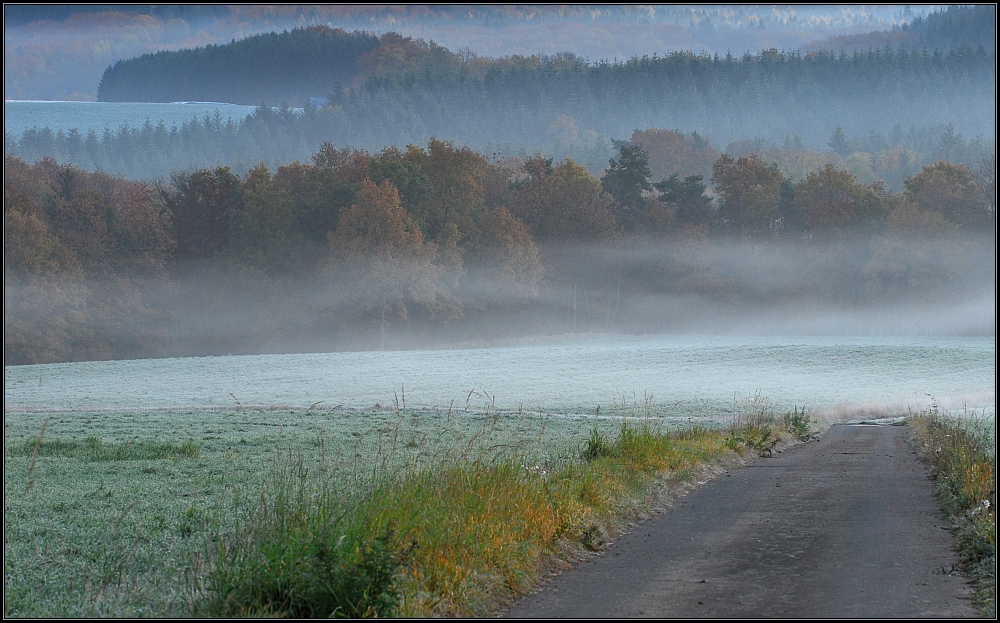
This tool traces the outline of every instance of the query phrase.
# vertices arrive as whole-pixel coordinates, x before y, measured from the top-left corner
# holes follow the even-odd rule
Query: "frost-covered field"
[[[76,128],[85,136],[90,129],[100,134],[107,127],[116,132],[124,123],[133,128],[140,128],[148,119],[155,127],[162,119],[168,129],[175,123],[179,126],[195,117],[200,120],[206,115],[214,115],[217,110],[222,116],[223,121],[230,117],[235,121],[241,120],[254,111],[255,107],[221,103],[120,103],[98,102],[28,101],[5,101],[4,122],[4,131],[18,140],[27,129],[48,127],[55,131]]]
[[[657,409],[678,416],[716,416],[730,411],[734,401],[758,391],[778,408],[804,406],[811,410],[859,406],[900,410],[925,408],[933,399],[945,409],[995,409],[995,340],[991,337],[893,337],[889,338],[673,336],[605,339],[480,349],[239,356],[76,363],[5,367],[5,410],[9,412],[46,410],[125,411],[250,406],[367,408],[392,405],[404,395],[409,408],[465,408],[473,389],[472,409],[482,405],[483,396],[495,397],[496,409],[591,414],[600,406],[602,415],[622,403],[642,402],[650,394]]]

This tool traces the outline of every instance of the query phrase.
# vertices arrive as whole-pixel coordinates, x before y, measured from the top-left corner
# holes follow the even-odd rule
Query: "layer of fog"
[[[753,244],[730,239],[678,240],[598,246],[543,247],[540,257],[546,272],[540,281],[516,274],[515,267],[477,266],[469,260],[460,279],[447,279],[432,265],[397,264],[395,268],[359,269],[350,275],[322,270],[268,277],[218,263],[212,267],[176,269],[169,278],[121,291],[115,282],[50,284],[49,289],[6,284],[8,328],[29,335],[57,332],[86,316],[91,326],[75,330],[120,345],[133,340],[136,349],[121,346],[116,357],[171,356],[454,348],[525,344],[556,337],[685,334],[744,336],[995,336],[995,239],[988,235],[981,238],[882,238],[837,243],[773,242]],[[68,353],[47,360],[108,358]],[[89,308],[80,296],[91,290]],[[94,295],[108,310],[95,306]]]

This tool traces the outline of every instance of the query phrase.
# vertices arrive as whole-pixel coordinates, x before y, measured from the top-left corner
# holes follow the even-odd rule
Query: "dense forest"
[[[974,169],[942,161],[922,168],[896,194],[880,183],[863,184],[848,171],[826,163],[794,183],[754,153],[718,155],[708,175],[676,171],[658,179],[644,144],[677,143],[683,138],[669,131],[648,131],[619,147],[599,179],[571,160],[557,162],[541,156],[499,164],[470,149],[441,141],[374,153],[322,144],[308,164],[258,165],[239,177],[226,167],[175,173],[167,183],[137,182],[44,159],[33,166],[8,155],[4,169],[5,361],[13,363],[220,353],[414,346],[431,339],[453,343],[488,343],[538,334],[597,331],[641,332],[708,328],[714,322],[737,323],[781,309],[780,329],[788,330],[787,312],[805,320],[838,311],[854,312],[868,331],[928,330],[895,313],[878,315],[883,306],[904,302],[910,308],[958,298],[974,302],[992,299],[995,274],[995,158]],[[949,331],[991,331],[992,323],[951,317]],[[706,153],[690,150],[691,166],[702,166]]]
[[[357,132],[336,123],[341,117],[340,109],[307,107],[302,111],[262,106],[239,123],[220,115],[194,119],[179,126],[147,123],[140,127],[123,126],[100,133],[33,128],[17,139],[6,134],[5,152],[32,163],[46,157],[92,171],[103,171],[137,180],[165,179],[178,170],[227,166],[241,176],[262,161],[272,168],[298,161],[307,161],[324,141],[378,152],[384,145],[367,131]],[[819,146],[809,146],[799,134],[788,134],[776,141],[753,135],[720,145],[696,131],[671,131],[668,139],[644,143],[657,176],[677,171],[707,175],[720,150],[739,155],[753,151],[796,181],[813,169],[828,163],[846,169],[866,183],[881,179],[891,190],[902,191],[902,180],[918,173],[922,166],[942,160],[975,168],[982,159],[995,152],[995,140],[964,136],[951,124],[939,124],[928,126],[892,126],[886,131],[849,134],[838,125],[831,127]],[[529,144],[487,140],[477,150],[499,157],[526,157],[539,152],[559,160],[570,158],[597,174],[606,167],[618,143],[633,141],[647,132],[662,132],[654,127],[627,132],[619,139],[582,129],[570,115],[558,116]],[[346,137],[343,141],[327,140],[331,134]]]
[[[225,45],[215,45],[173,52],[163,51],[117,62],[105,72],[98,89],[98,100],[104,101],[168,102],[179,101],[209,101],[256,105],[262,103],[301,103],[313,96],[329,92],[339,84],[348,84],[360,73],[366,54],[380,46],[379,38],[371,34],[357,31],[352,33],[326,27],[297,28],[291,32],[260,34]]]
[[[959,133],[992,135],[993,109],[995,53],[982,47],[957,47],[944,51],[879,49],[847,55],[820,51],[807,54],[787,53],[773,49],[738,57],[679,52],[618,62],[590,63],[571,54],[493,59],[453,53],[439,46],[390,33],[355,62],[363,71],[350,83],[331,76],[320,90],[312,76],[262,103],[302,105],[306,98],[292,99],[302,93],[330,98],[329,109],[317,131],[326,141],[360,145],[422,143],[434,135],[486,150],[500,139],[533,150],[555,119],[567,114],[580,129],[608,137],[624,137],[637,127],[681,128],[727,139],[759,135],[774,140],[795,133],[814,146],[827,138],[831,118],[853,135],[892,127],[951,122]],[[109,101],[233,101],[226,66],[239,42],[198,51],[163,53],[116,64],[103,77],[99,97]],[[245,79],[244,91],[263,93],[269,77],[285,73],[295,76],[283,51],[289,46],[308,51],[294,61],[296,66],[323,66],[329,63],[327,51],[307,45],[320,29],[299,29],[279,36],[254,38],[262,60]],[[181,54],[206,60],[180,70]],[[330,31],[331,41],[356,36]],[[259,104],[263,102],[237,98],[233,103]],[[149,85],[164,85],[159,94]]]

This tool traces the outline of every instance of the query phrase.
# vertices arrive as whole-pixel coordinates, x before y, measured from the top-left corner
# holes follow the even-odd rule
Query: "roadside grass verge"
[[[935,483],[935,492],[952,524],[957,540],[957,547],[965,568],[972,576],[976,592],[977,605],[983,618],[996,618],[996,460],[995,419],[984,415],[979,416],[975,414],[948,415],[933,408],[910,418],[919,455],[932,467]]]
[[[333,467],[322,461],[307,462],[292,452],[277,457],[259,497],[248,501],[245,520],[235,535],[220,535],[211,570],[203,585],[203,611],[214,616],[411,616],[485,616],[530,589],[546,571],[561,567],[588,550],[600,549],[622,526],[651,506],[655,484],[679,485],[722,456],[749,450],[760,453],[759,445],[730,443],[731,431],[690,426],[683,430],[664,430],[650,418],[625,417],[609,428],[595,425],[587,439],[570,454],[555,455],[516,436],[497,436],[498,418],[486,418],[482,428],[463,442],[419,460],[393,460],[408,448],[398,430],[385,430],[375,443],[374,472],[357,473],[355,484],[347,489]],[[753,424],[772,446],[787,428],[785,418],[774,417],[766,400],[758,395],[756,404],[770,416]]]

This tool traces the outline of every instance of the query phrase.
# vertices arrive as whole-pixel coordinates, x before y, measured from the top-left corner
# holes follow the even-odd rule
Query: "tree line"
[[[306,106],[303,110],[262,106],[242,121],[210,115],[178,125],[148,122],[139,127],[106,128],[103,132],[54,131],[49,128],[33,128],[16,137],[5,133],[5,152],[32,163],[47,157],[88,170],[104,171],[134,179],[167,179],[175,170],[228,166],[241,176],[262,160],[272,168],[307,159],[326,141],[378,152],[383,145],[367,127],[336,125],[340,109]],[[918,173],[922,166],[942,160],[974,167],[995,150],[995,141],[963,136],[950,122],[935,125],[905,128],[897,123],[884,132],[849,133],[839,126],[828,127],[828,134],[820,145],[809,145],[799,134],[787,133],[778,141],[751,134],[718,147],[709,135],[694,131],[632,130],[621,136],[627,140],[644,142],[657,180],[675,171],[698,172],[709,177],[712,164],[722,150],[736,156],[752,152],[777,165],[785,176],[797,181],[809,171],[828,163],[848,170],[867,184],[879,178],[895,191],[903,190],[902,180]],[[621,141],[582,128],[572,116],[560,115],[532,142],[489,142],[469,145],[483,153],[523,157],[539,152],[560,161],[569,157],[599,175]]]
[[[981,235],[995,232],[995,160],[974,169],[940,160],[906,179],[901,193],[878,182],[863,184],[847,170],[827,163],[794,182],[754,153],[718,155],[709,174],[679,171],[655,177],[644,141],[672,138],[649,131],[634,142],[620,144],[600,178],[570,159],[558,162],[540,155],[502,162],[446,141],[373,152],[322,144],[308,163],[297,162],[272,169],[261,163],[239,176],[226,166],[188,170],[159,183],[135,181],[46,159],[32,165],[9,155],[4,161],[5,361],[17,363],[175,355],[406,346],[416,340],[484,340],[516,338],[524,332],[677,330],[701,306],[740,314],[747,306],[803,303],[857,309],[888,302],[930,300],[945,293],[980,294],[991,283],[994,243],[982,244]],[[681,307],[640,304],[657,297]]]

